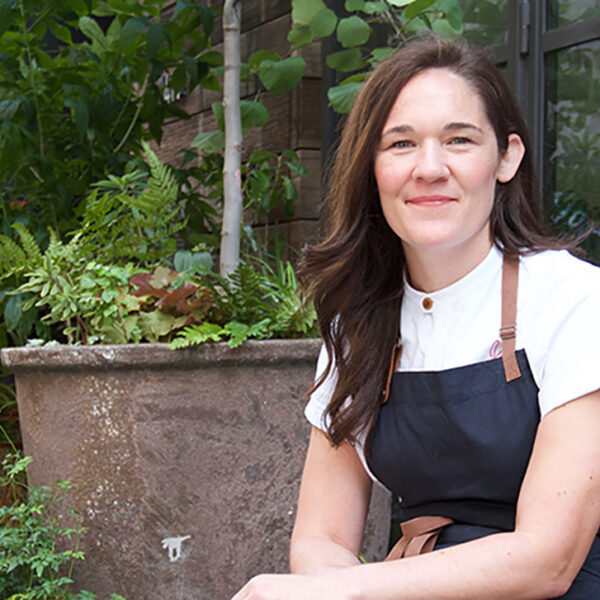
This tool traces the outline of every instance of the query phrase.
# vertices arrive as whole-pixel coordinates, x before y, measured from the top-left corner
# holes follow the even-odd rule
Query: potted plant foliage
[[[115,591],[127,597],[225,597],[256,571],[284,569],[307,429],[302,413],[302,397],[313,375],[319,341],[303,338],[315,334],[314,312],[297,294],[294,272],[289,263],[245,260],[226,278],[212,271],[212,255],[204,248],[176,252],[174,240],[181,223],[175,218],[181,208],[174,174],[146,147],[150,176],[138,171],[98,182],[82,205],[80,226],[64,241],[52,233],[44,251],[24,226],[15,224],[20,242],[0,237],[0,253],[13,258],[4,275],[23,282],[13,292],[22,299],[24,313],[36,309],[41,318],[37,332],[68,342],[63,346],[31,341],[29,347],[3,349],[2,362],[15,373],[24,451],[35,458],[28,470],[35,485],[61,479],[75,483],[68,493],[70,504],[80,513],[85,531],[80,543],[88,558],[74,567],[73,579],[101,592]],[[372,551],[384,551],[386,520],[381,518],[372,536]]]
[[[239,261],[239,232],[245,230],[251,246],[252,232],[242,226],[240,203],[255,191],[289,203],[294,199],[293,178],[304,172],[294,153],[255,152],[241,163],[239,132],[265,122],[258,102],[239,103],[239,89],[224,81],[224,103],[213,108],[225,131],[201,136],[196,146],[221,151],[205,156],[188,172],[170,170],[141,141],[145,130],[160,140],[160,123],[152,121],[152,106],[171,111],[150,94],[156,73],[170,69],[174,86],[215,85],[213,66],[221,64],[206,38],[192,40],[179,64],[164,52],[174,31],[141,14],[127,16],[124,3],[92,2],[99,14],[110,14],[112,24],[100,29],[79,12],[77,22],[91,42],[90,52],[110,64],[120,49],[134,57],[144,51],[154,70],[135,69],[133,105],[125,104],[130,120],[117,142],[120,160],[112,175],[97,176],[69,198],[74,209],[46,222],[51,227],[40,231],[42,209],[31,211],[36,219],[15,218],[14,235],[0,237],[0,275],[4,284],[2,296],[11,334],[31,339],[27,347],[3,349],[2,362],[15,373],[25,453],[34,457],[28,472],[33,485],[69,479],[68,502],[78,511],[85,531],[80,542],[87,560],[75,564],[72,578],[105,595],[115,591],[129,598],[226,598],[256,572],[284,570],[308,427],[302,415],[302,396],[312,379],[318,347],[313,310],[299,299],[292,265],[264,253]],[[298,48],[333,24],[343,45],[371,28],[357,16],[333,20],[322,2],[294,4],[292,43]],[[211,187],[210,198],[224,201],[220,252],[211,242],[189,244],[191,187]],[[262,51],[248,65],[273,94],[293,88],[303,70],[298,56],[284,59]],[[379,494],[366,532],[366,558],[383,556],[387,544],[389,503]],[[85,84],[78,80],[63,101],[78,136],[87,137]],[[175,19],[188,15],[207,33],[209,14],[182,0],[174,8]],[[367,65],[353,48],[329,61],[344,72]],[[225,42],[225,73],[239,78],[239,46]],[[227,0],[223,11],[227,32],[239,31],[239,2]],[[341,85],[342,108],[349,105],[363,74]],[[220,230],[221,216],[212,204],[205,214],[212,237]],[[50,130],[46,119],[37,119],[38,149]],[[35,72],[27,71],[34,104],[41,99]],[[19,115],[25,100],[0,105],[5,114]],[[385,3],[357,3],[352,12],[381,8]],[[36,188],[46,200],[54,194],[41,181]],[[29,201],[24,193],[16,199],[16,211]],[[50,30],[68,40],[57,22]],[[419,2],[392,2],[399,9]],[[384,55],[372,52],[373,61]]]

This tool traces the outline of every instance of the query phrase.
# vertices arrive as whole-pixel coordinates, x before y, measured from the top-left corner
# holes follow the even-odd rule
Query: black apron
[[[536,385],[524,350],[515,351],[516,296],[518,271],[518,259],[504,259],[502,301],[502,358],[440,371],[397,372],[399,353],[395,356],[383,403],[366,447],[367,462],[374,476],[400,498],[407,521],[403,526],[404,536],[390,558],[399,558],[410,544],[419,541],[413,554],[461,543],[495,533],[514,530],[517,498],[530,457],[540,417]],[[571,600],[600,600],[600,539],[597,535],[583,567],[567,593],[560,598]]]

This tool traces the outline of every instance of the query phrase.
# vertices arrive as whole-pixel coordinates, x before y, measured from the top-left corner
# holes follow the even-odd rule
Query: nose
[[[415,154],[415,163],[413,171],[413,178],[420,179],[429,182],[447,178],[449,174],[449,169],[446,160],[445,154],[442,147],[433,141],[424,143]]]

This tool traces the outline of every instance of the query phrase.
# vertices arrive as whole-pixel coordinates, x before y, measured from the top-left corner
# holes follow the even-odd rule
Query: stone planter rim
[[[60,345],[7,348],[0,350],[1,363],[13,372],[45,369],[70,371],[82,369],[167,368],[188,368],[195,365],[208,364],[237,365],[289,363],[309,360],[316,357],[321,343],[317,338],[308,339],[285,339],[249,341],[235,348],[230,348],[225,342],[215,343],[208,343],[177,350],[169,350],[167,343],[149,343],[135,344],[78,346]]]

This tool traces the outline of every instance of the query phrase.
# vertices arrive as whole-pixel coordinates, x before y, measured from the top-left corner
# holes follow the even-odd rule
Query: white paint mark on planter
[[[181,546],[183,542],[191,538],[188,534],[187,536],[166,538],[161,541],[163,548],[168,550],[169,554],[169,560],[172,562],[176,561],[181,558]]]

